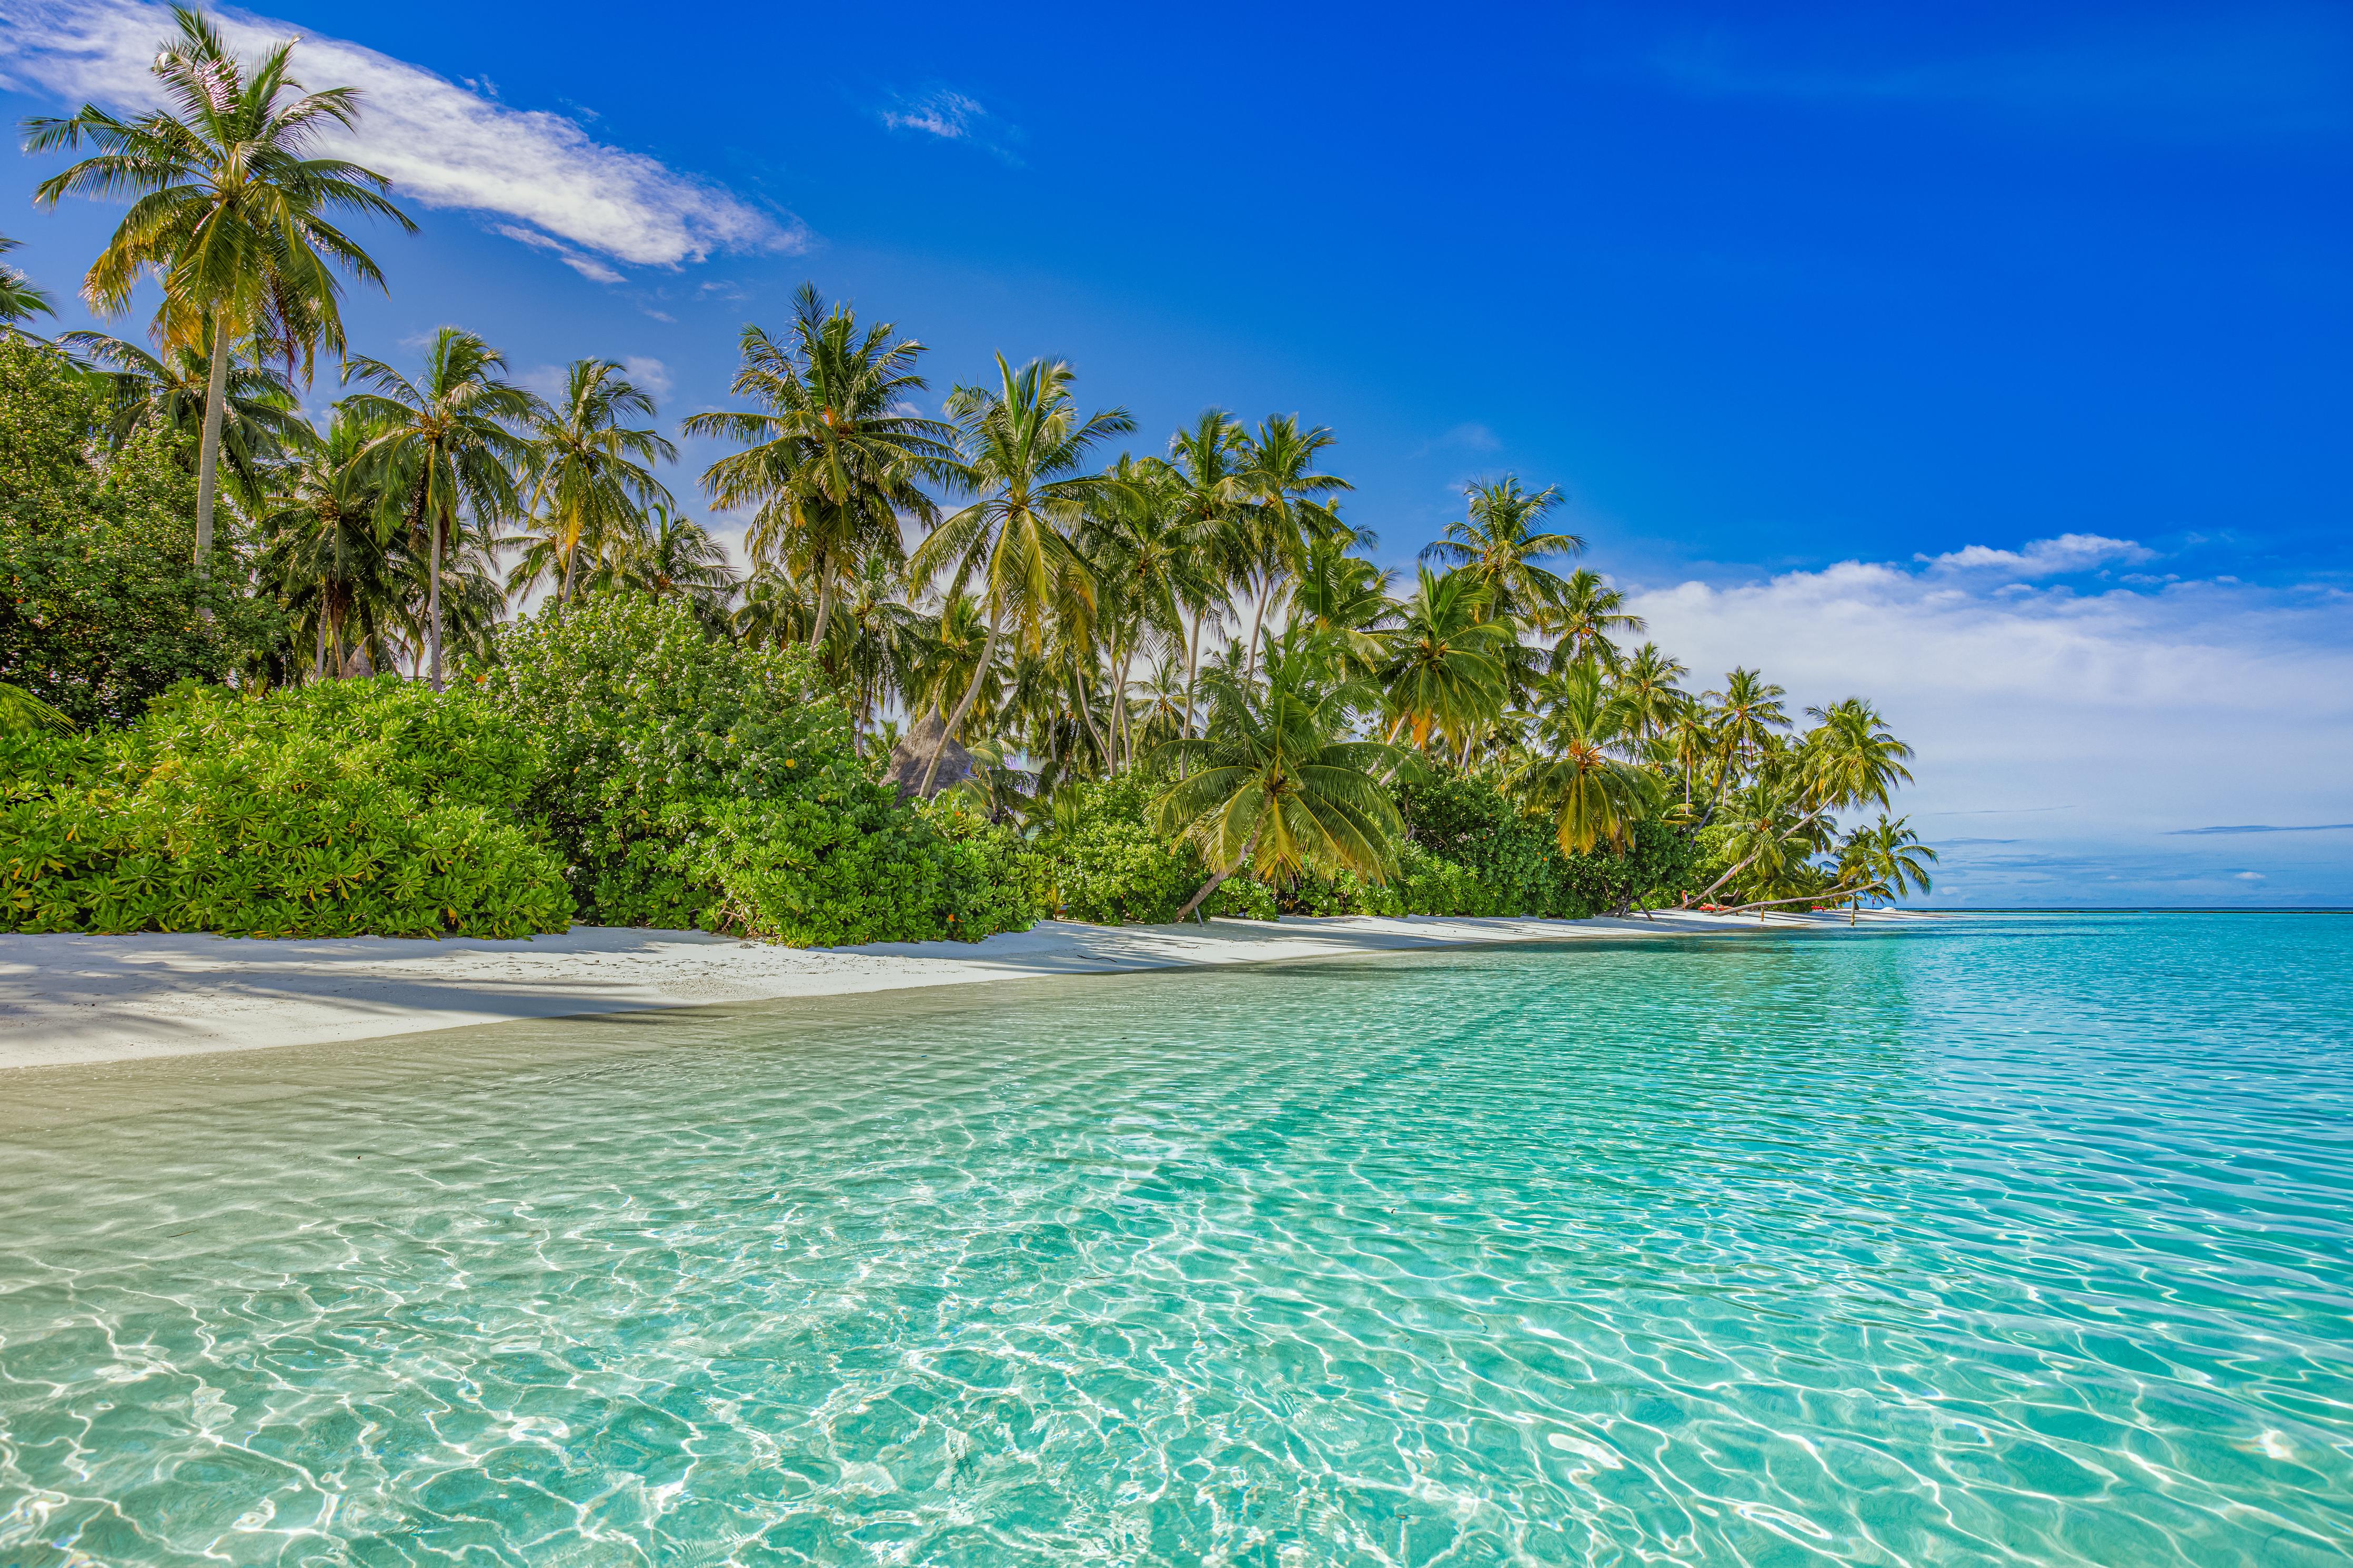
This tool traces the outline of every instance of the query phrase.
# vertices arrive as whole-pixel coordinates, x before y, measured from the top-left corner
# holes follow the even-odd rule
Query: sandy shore
[[[1757,918],[1662,913],[1655,918],[1581,921],[1331,918],[1115,929],[1051,921],[976,943],[932,942],[798,951],[694,932],[579,926],[565,934],[522,941],[358,939],[258,942],[206,936],[0,936],[0,1070],[365,1039],[493,1022],[1103,973],[1582,938],[1669,937],[1760,929]],[[1842,915],[1774,919],[1769,924],[1847,924]],[[1921,919],[1915,914],[1865,912],[1865,921]]]

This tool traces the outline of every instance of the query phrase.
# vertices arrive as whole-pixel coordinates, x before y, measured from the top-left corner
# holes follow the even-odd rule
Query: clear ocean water
[[[1874,931],[1504,949],[483,1030],[362,1047],[0,1079],[0,1564],[397,1563],[2326,1564],[2353,1552],[2353,916],[2178,915],[1967,917]]]

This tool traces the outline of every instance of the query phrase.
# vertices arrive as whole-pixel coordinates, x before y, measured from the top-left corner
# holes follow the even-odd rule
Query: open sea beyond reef
[[[369,1046],[16,1074],[0,1086],[0,1564],[359,1563],[1823,1563],[2337,1564],[2353,1536],[2353,916],[2079,914],[1957,917],[1877,930],[1490,949],[478,1029]]]

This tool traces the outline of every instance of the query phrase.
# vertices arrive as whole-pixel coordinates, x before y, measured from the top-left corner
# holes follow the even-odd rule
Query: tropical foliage
[[[699,489],[744,527],[740,560],[672,497],[673,447],[650,387],[615,357],[582,356],[543,397],[485,337],[453,324],[401,363],[347,353],[336,309],[341,279],[383,280],[341,219],[399,216],[376,174],[312,153],[363,110],[353,92],[297,84],[289,44],[246,63],[185,10],[155,64],[165,108],[130,121],[94,109],[27,125],[28,150],[90,153],[40,190],[133,203],[81,289],[94,310],[120,312],[142,278],[163,285],[149,346],[87,331],[44,342],[24,328],[54,302],[14,269],[0,268],[0,684],[16,919],[47,929],[202,923],[219,930],[539,930],[564,920],[694,926],[797,943],[987,934],[1048,914],[1098,921],[1311,912],[1576,915],[1676,904],[1858,907],[1927,889],[1936,856],[1893,809],[1913,753],[1862,697],[1809,708],[1746,666],[1703,692],[1567,526],[1561,491],[1506,474],[1476,481],[1403,579],[1350,517],[1338,436],[1297,416],[1205,411],[1155,448],[1120,451],[1135,421],[1087,397],[1068,362],[1004,356],[934,406],[922,342],[804,287],[783,323],[742,331],[732,407],[693,413],[675,433],[718,445]],[[319,352],[340,357],[340,396],[314,425],[297,397]],[[466,784],[492,732],[512,747],[498,792]],[[512,866],[453,867],[458,844]],[[389,736],[450,757],[393,758]]]

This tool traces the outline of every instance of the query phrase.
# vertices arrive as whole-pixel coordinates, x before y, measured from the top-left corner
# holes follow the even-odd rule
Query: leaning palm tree
[[[1415,595],[1396,608],[1396,626],[1384,637],[1384,651],[1373,675],[1384,691],[1390,718],[1389,741],[1409,728],[1415,748],[1426,749],[1433,733],[1441,731],[1462,751],[1478,730],[1500,715],[1507,697],[1507,646],[1516,642],[1516,626],[1509,621],[1487,618],[1489,591],[1465,572],[1439,574],[1422,566]]]
[[[14,267],[0,263],[0,329],[24,335],[19,324],[37,316],[55,316],[54,303],[47,292],[34,285],[25,274]],[[0,235],[0,257],[20,247],[20,241]]]
[[[1621,756],[1633,739],[1629,705],[1605,691],[1598,669],[1581,663],[1555,679],[1548,693],[1549,702],[1536,730],[1542,752],[1517,771],[1511,781],[1516,792],[1554,816],[1561,851],[1587,853],[1604,842],[1621,849],[1630,840],[1634,826],[1657,815],[1663,793],[1655,776]]]
[[[947,406],[958,432],[959,458],[951,474],[954,482],[981,498],[942,521],[915,551],[911,570],[919,582],[948,577],[951,601],[972,582],[988,629],[969,684],[947,720],[925,772],[921,793],[931,795],[946,742],[969,713],[1008,626],[1033,647],[1040,639],[1045,614],[1084,574],[1069,534],[1105,496],[1113,481],[1084,469],[1093,447],[1103,439],[1133,431],[1134,422],[1123,407],[1081,416],[1070,390],[1075,373],[1066,362],[1036,360],[1015,371],[1000,353],[997,387],[957,387]]]
[[[1403,823],[1379,774],[1401,765],[1406,759],[1384,742],[1344,739],[1349,695],[1341,688],[1320,691],[1277,675],[1264,686],[1218,670],[1209,678],[1210,710],[1205,736],[1179,739],[1162,748],[1162,754],[1184,769],[1184,776],[1156,798],[1153,807],[1157,830],[1198,844],[1213,874],[1176,914],[1180,922],[1245,864],[1263,879],[1295,875],[1311,866],[1350,870],[1377,883],[1388,875]]]
[[[526,417],[528,511],[537,519],[562,567],[559,599],[571,599],[584,541],[594,556],[617,559],[638,542],[649,507],[669,503],[670,495],[652,472],[651,464],[677,458],[675,445],[651,428],[627,425],[629,416],[652,419],[656,406],[652,395],[628,379],[623,365],[609,360],[580,359],[567,367],[564,392],[551,404],[536,405]]]
[[[1913,781],[1904,763],[1913,758],[1914,751],[1892,733],[1875,710],[1861,698],[1849,698],[1826,709],[1808,708],[1808,714],[1821,722],[1804,737],[1802,763],[1810,795],[1828,810],[1874,803],[1885,809],[1894,785]]]
[[[705,492],[721,508],[754,508],[746,544],[755,565],[774,567],[788,557],[813,579],[817,609],[809,635],[812,647],[825,639],[836,581],[866,553],[880,551],[895,559],[902,552],[901,518],[934,523],[939,512],[922,483],[947,479],[956,461],[951,427],[908,412],[909,402],[928,384],[914,368],[924,345],[897,337],[892,322],[860,328],[849,306],[828,309],[811,284],[797,291],[792,327],[782,341],[756,326],[746,326],[740,341],[741,364],[730,390],[762,405],[758,411],[706,411],[689,417],[683,434],[736,441],[744,449],[713,462],[702,477]]]
[[[106,316],[126,309],[142,277],[153,274],[164,289],[157,334],[165,346],[197,346],[210,356],[199,451],[195,558],[201,567],[211,544],[226,384],[233,345],[255,340],[306,374],[316,349],[343,350],[337,270],[382,287],[375,262],[329,218],[344,214],[385,217],[412,233],[416,226],[388,200],[389,179],[351,162],[307,156],[322,136],[356,124],[360,94],[347,86],[307,93],[289,72],[293,41],[278,44],[250,67],[228,54],[217,31],[195,9],[175,7],[178,30],[153,62],[168,107],[126,121],[90,104],[70,116],[26,121],[26,152],[94,147],[97,153],[37,187],[36,200],[53,207],[67,195],[136,199],[86,278],[81,293],[95,311]]]
[[[1580,536],[1558,531],[1537,531],[1537,525],[1563,500],[1557,486],[1530,493],[1515,475],[1506,475],[1498,481],[1475,481],[1467,488],[1467,517],[1445,523],[1440,538],[1422,549],[1420,559],[1440,562],[1466,572],[1490,592],[1488,614],[1525,616],[1541,606],[1559,602],[1568,588],[1567,582],[1536,563],[1541,558],[1581,552],[1586,543]]]
[[[529,443],[520,430],[544,408],[533,395],[506,378],[504,358],[475,333],[446,325],[438,330],[427,351],[422,377],[415,383],[377,360],[355,357],[344,366],[344,379],[375,389],[348,395],[343,406],[376,431],[353,458],[362,474],[380,491],[386,511],[424,544],[427,575],[425,634],[432,684],[442,689],[442,583],[444,556],[458,547],[461,515],[483,529],[520,509],[519,470],[531,456]]]

